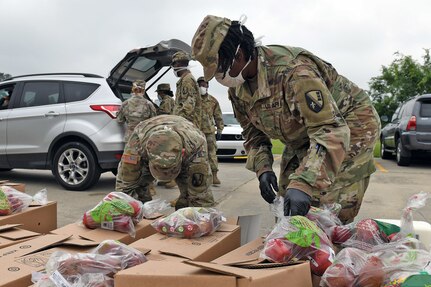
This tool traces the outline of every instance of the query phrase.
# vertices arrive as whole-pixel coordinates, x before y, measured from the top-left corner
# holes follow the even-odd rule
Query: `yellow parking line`
[[[382,172],[386,173],[389,171],[387,170],[379,163],[375,161],[375,164],[378,169]]]

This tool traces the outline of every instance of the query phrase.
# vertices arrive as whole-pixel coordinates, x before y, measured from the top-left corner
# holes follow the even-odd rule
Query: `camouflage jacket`
[[[140,122],[152,117],[156,116],[156,110],[153,104],[142,96],[132,94],[131,98],[123,102],[120,110],[117,115],[117,120],[120,124],[125,122],[127,126],[124,138],[125,142],[127,142],[133,130]]]
[[[164,114],[171,114],[173,113],[173,109],[175,104],[175,100],[171,97],[168,95],[164,95],[161,97],[163,97],[160,103],[159,110],[158,108],[158,113],[159,115]]]
[[[123,154],[126,156],[136,156],[137,160],[136,165],[129,165],[122,169],[129,169],[121,171],[128,176],[117,181],[117,189],[122,190],[130,190],[140,185],[139,178],[151,177],[151,173],[149,169],[149,159],[145,147],[149,137],[152,132],[162,129],[170,128],[179,134],[182,139],[184,148],[182,156],[182,170],[179,176],[187,175],[187,170],[191,162],[195,160],[206,148],[206,142],[205,135],[199,130],[189,121],[181,117],[173,115],[161,115],[152,118],[137,125],[134,131],[131,135],[129,142],[127,143]],[[137,181],[130,181],[126,178],[134,178]]]
[[[203,117],[207,117],[207,119],[203,119],[202,126],[201,130],[206,134],[210,134],[215,132],[214,122],[218,132],[222,132],[224,126],[221,109],[219,104],[216,98],[208,94],[200,96],[202,97],[202,105]]]
[[[236,88],[229,88],[229,97],[233,104],[235,114],[244,130],[245,146],[248,153],[247,168],[256,172],[259,177],[263,172],[272,170],[273,159],[270,138],[281,140],[285,145],[284,160],[288,162],[296,156],[299,160],[299,167],[289,176],[290,182],[288,187],[297,188],[311,194],[327,189],[346,186],[369,175],[375,171],[372,149],[380,128],[379,118],[367,94],[343,76],[339,75],[332,66],[304,49],[284,46],[270,46],[266,47],[258,47],[257,88],[252,95],[247,82]]]
[[[192,122],[196,126],[200,129],[202,122],[202,106],[200,94],[198,85],[192,74],[190,72],[182,75],[178,81],[176,85],[176,89],[175,104],[173,114],[176,115],[181,116]]]

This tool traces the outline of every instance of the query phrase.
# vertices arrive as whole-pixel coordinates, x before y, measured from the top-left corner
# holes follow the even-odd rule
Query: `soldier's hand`
[[[311,198],[309,195],[302,191],[298,189],[292,188],[288,188],[284,197],[284,215],[287,216],[301,215],[304,216],[308,213],[309,210],[311,205]]]
[[[272,204],[276,196],[274,189],[277,193],[279,190],[277,182],[277,178],[274,172],[272,171],[268,171],[260,175],[259,180],[259,186],[261,193],[261,195],[265,201],[266,201],[270,204]]]
[[[221,140],[222,136],[222,132],[221,131],[217,131],[216,135],[216,139],[217,141]]]

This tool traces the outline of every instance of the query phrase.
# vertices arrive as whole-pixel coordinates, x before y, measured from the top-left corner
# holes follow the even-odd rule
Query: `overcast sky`
[[[199,24],[207,14],[227,17],[236,21],[243,13],[249,18],[245,24],[256,36],[264,36],[262,44],[279,44],[303,47],[329,62],[342,74],[367,90],[370,78],[379,75],[382,66],[391,63],[397,51],[421,61],[425,48],[431,48],[431,0],[421,0],[402,1],[398,0],[336,0],[236,1],[232,0],[198,1],[185,0],[179,1],[83,0],[0,0],[0,72],[16,75],[49,72],[86,72],[108,76],[110,70],[132,48],[154,45],[162,40],[177,38],[189,44]],[[210,81],[210,93],[218,98],[224,111],[231,110],[225,88],[214,81]],[[196,78],[202,75],[202,68],[198,62],[191,62],[192,71]],[[163,80],[175,87],[176,78],[169,72]],[[151,97],[156,98],[154,91],[149,91]]]

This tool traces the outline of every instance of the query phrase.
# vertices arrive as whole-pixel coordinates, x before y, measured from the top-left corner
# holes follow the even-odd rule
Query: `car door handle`
[[[60,114],[56,112],[51,111],[47,113],[46,112],[44,116],[46,117],[53,116],[59,116]]]

